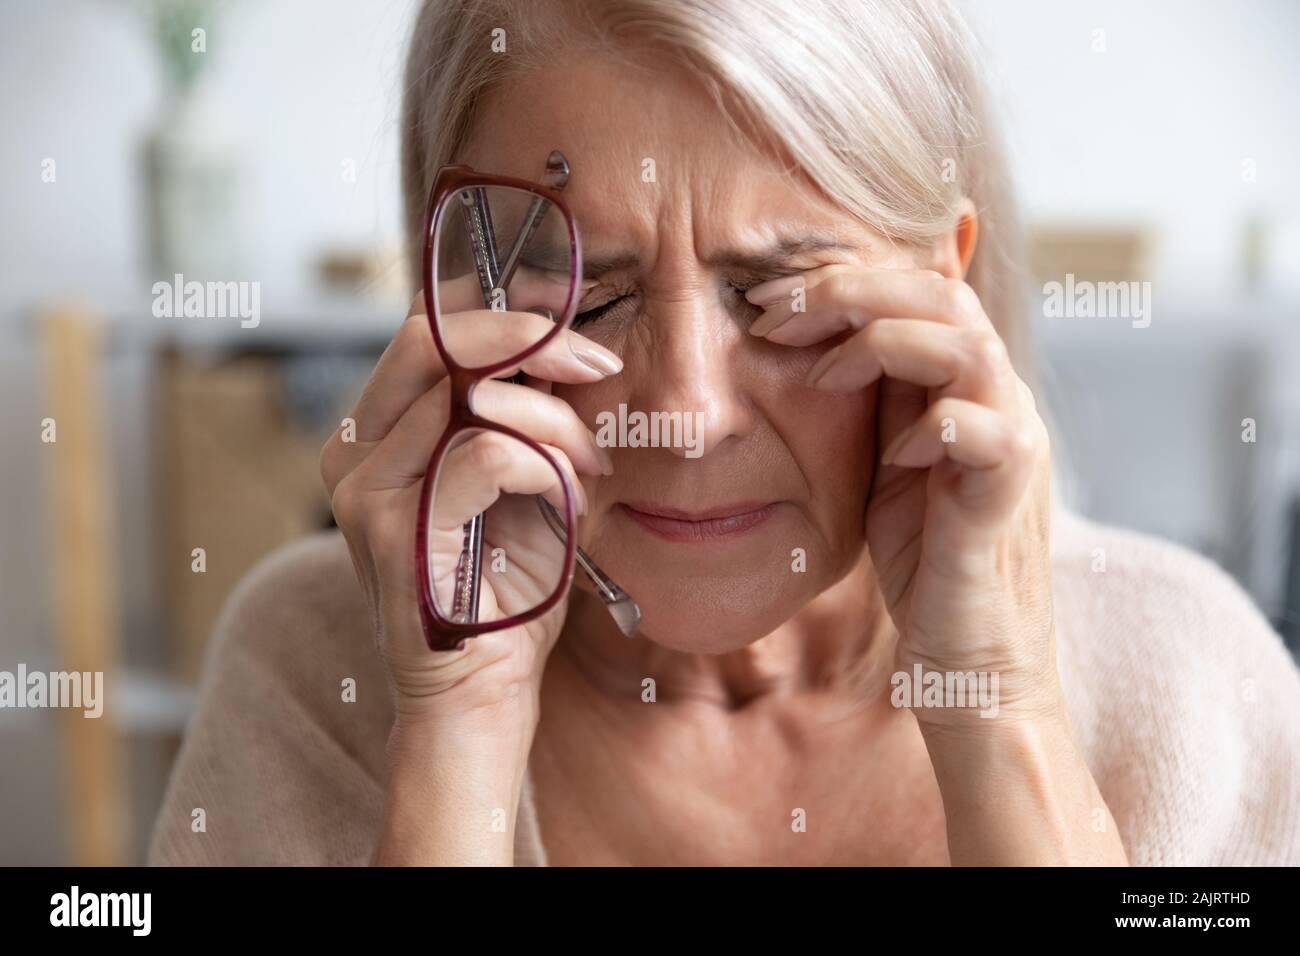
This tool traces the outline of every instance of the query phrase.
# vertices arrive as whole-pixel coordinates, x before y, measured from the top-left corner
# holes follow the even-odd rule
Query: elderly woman
[[[1007,180],[966,29],[943,0],[600,0],[430,0],[414,25],[403,113],[403,180],[413,272],[423,291],[320,461],[340,531],[302,542],[265,561],[233,595],[215,636],[197,714],[175,770],[150,857],[156,863],[646,864],[1300,864],[1300,681],[1279,640],[1241,591],[1208,562],[1165,543],[1089,524],[1053,506],[1048,434],[1031,390]],[[695,443],[636,441],[606,423],[632,409],[698,425]],[[501,235],[475,245],[485,222]]]

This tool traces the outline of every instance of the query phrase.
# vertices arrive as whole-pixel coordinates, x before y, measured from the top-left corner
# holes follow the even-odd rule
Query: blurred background
[[[111,705],[100,721],[54,710],[0,709],[0,864],[139,863],[188,713],[205,643],[222,600],[244,571],[275,546],[330,522],[315,455],[405,312],[396,141],[402,58],[417,0],[8,0],[0,6],[0,193],[5,223],[0,246],[0,671],[104,670]],[[986,46],[1032,246],[1029,307],[1068,496],[1088,516],[1175,539],[1217,561],[1252,595],[1294,650],[1300,630],[1300,160],[1300,6],[1288,0],[1049,3],[999,0],[963,5]],[[1150,281],[1150,322],[1046,317],[1042,284],[1069,275],[1084,281]],[[156,317],[153,284],[186,278],[259,282],[261,321]],[[1255,442],[1243,442],[1243,419],[1254,421]]]

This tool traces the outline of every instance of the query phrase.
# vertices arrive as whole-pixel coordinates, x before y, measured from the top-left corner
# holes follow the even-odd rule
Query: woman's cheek
[[[847,559],[860,547],[864,533],[864,515],[866,502],[874,475],[875,419],[878,385],[874,384],[856,393],[826,393],[800,386],[797,395],[792,395],[769,413],[803,474],[810,482],[808,504],[810,521],[820,528],[831,547],[844,553],[836,557]]]
[[[775,343],[759,338],[754,340],[754,348],[750,366],[754,371],[771,381],[780,383],[782,388],[794,388],[805,398],[812,396],[819,397],[826,394],[809,388],[804,384],[808,374],[816,363],[828,352],[840,345],[856,334],[857,329],[848,329],[810,346],[796,347]]]
[[[598,415],[603,411],[617,409],[621,402],[626,404],[629,392],[628,371],[626,365],[624,372],[594,383],[575,386],[567,385],[555,385],[552,390],[554,395],[569,404],[580,419],[594,432],[599,428]]]

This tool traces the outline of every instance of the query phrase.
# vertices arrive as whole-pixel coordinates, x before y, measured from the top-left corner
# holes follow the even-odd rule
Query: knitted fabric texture
[[[1058,665],[1070,717],[1084,757],[1115,819],[1133,865],[1300,864],[1300,675],[1278,637],[1238,585],[1209,561],[1176,546],[1058,512],[1053,523],[1053,567]],[[342,538],[334,531],[306,538],[267,558],[247,576],[228,601],[210,644],[196,709],[174,768],[150,846],[149,862],[160,865],[366,865],[379,841],[384,801],[385,747],[393,716],[388,680],[375,648],[371,621]],[[515,831],[515,865],[547,865],[529,775],[526,771]],[[341,703],[342,681],[356,679],[356,702]],[[206,811],[204,833],[191,829],[195,808]]]

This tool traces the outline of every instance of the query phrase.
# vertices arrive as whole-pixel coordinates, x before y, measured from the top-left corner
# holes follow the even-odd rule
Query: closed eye
[[[760,307],[755,306],[743,297],[752,288],[764,282],[789,275],[797,275],[801,270],[766,272],[761,275],[747,275],[727,281],[727,285],[738,297],[740,306],[761,311]],[[577,312],[572,324],[575,328],[599,320],[616,311],[634,296],[629,293],[616,297],[598,306]]]
[[[575,315],[572,325],[576,327],[596,321],[612,312],[621,304],[630,299],[631,295],[621,295],[597,307],[579,312]]]

